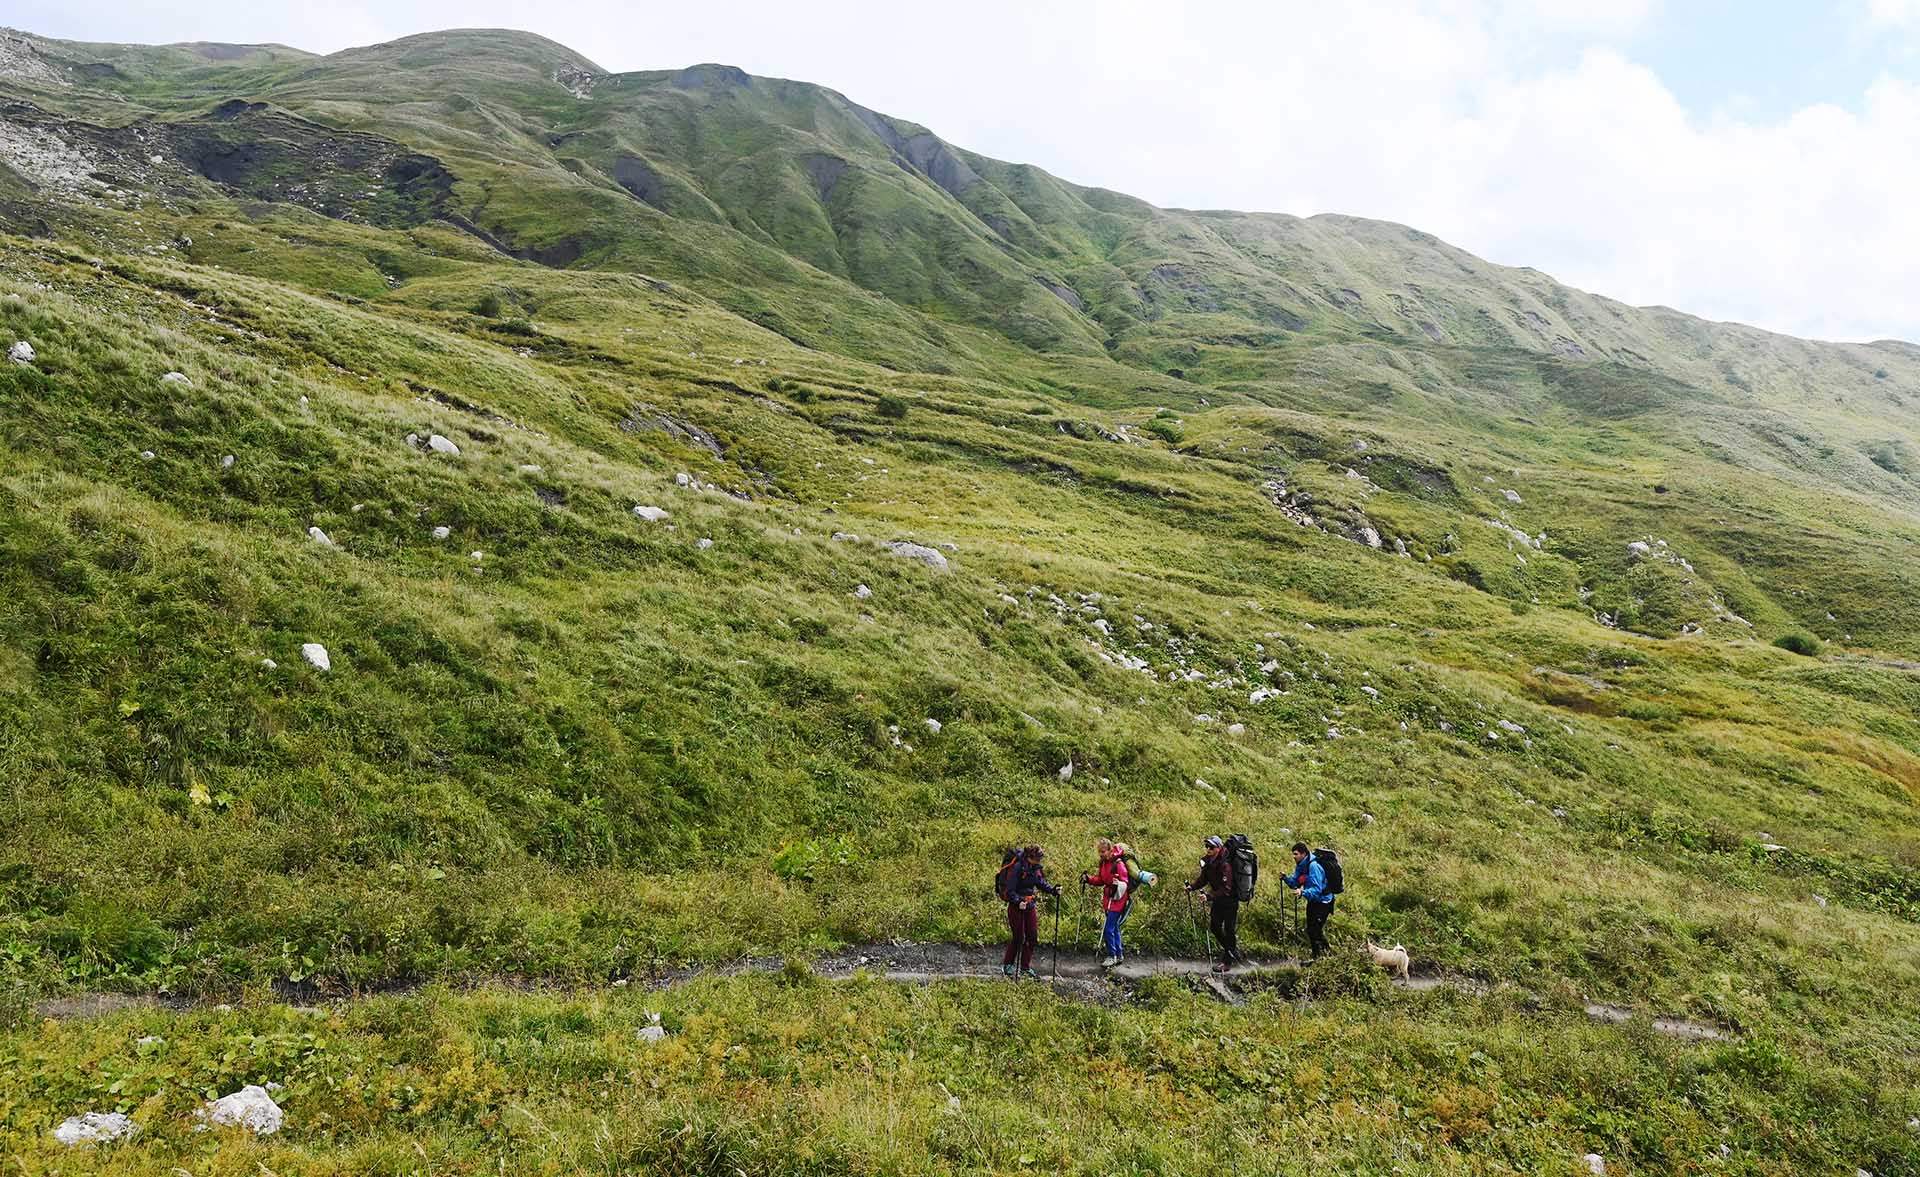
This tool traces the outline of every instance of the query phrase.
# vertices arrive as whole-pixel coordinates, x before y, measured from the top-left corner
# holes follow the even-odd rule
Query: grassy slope
[[[1750,1169],[1913,1163],[1899,1091],[1915,1087],[1915,790],[1920,784],[1912,652],[1911,484],[1860,446],[1909,432],[1914,360],[1902,349],[1829,348],[1612,306],[1364,222],[1171,215],[967,156],[1027,217],[1025,253],[1076,284],[1113,347],[1043,349],[978,309],[1004,276],[942,299],[890,298],[896,277],[855,266],[842,222],[810,257],[772,227],[782,200],[732,186],[719,162],[778,118],[720,118],[688,179],[718,211],[705,229],[586,182],[570,207],[607,210],[605,269],[514,264],[446,227],[375,229],[198,189],[124,208],[50,209],[69,244],[7,240],[0,336],[33,340],[37,365],[0,371],[8,462],[0,486],[0,754],[9,784],[0,960],[13,1002],[73,985],[226,993],[287,977],[334,985],[506,971],[590,982],[675,962],[895,936],[992,938],[979,865],[1014,836],[1073,846],[1117,830],[1175,873],[1202,832],[1243,826],[1276,851],[1288,829],[1342,846],[1356,879],[1341,925],[1407,941],[1427,963],[1517,985],[1540,1002],[1394,997],[1344,972],[1317,1013],[1214,1011],[1172,992],[1115,1012],[1034,1007],[963,986],[915,996],[857,989],[831,1045],[820,1002],[767,981],[676,994],[684,1054],[638,1057],[624,1036],[637,1004],[432,996],[345,1015],[317,1048],[264,1012],[165,1029],[194,1059],[134,1051],[151,1017],[9,1038],[25,1087],[0,1101],[11,1148],[46,1149],[45,1126],[142,1058],[113,1097],[161,1124],[130,1170],[191,1147],[178,1119],[197,1087],[288,1080],[296,1128],[282,1149],[220,1162],[398,1167],[415,1130],[450,1164],[527,1147],[517,1104],[558,1130],[536,1147],[570,1167],[627,1162],[704,1172],[677,1125],[746,1168],[1106,1168],[1233,1116],[1262,1125],[1261,1152],[1315,1142],[1352,1166],[1551,1168],[1592,1147],[1658,1172],[1710,1161],[1726,1141]],[[431,110],[343,113],[326,94],[367,86],[410,52],[466,78],[433,44],[374,51],[339,80],[267,70],[276,98],[433,148],[510,217],[548,218],[563,175],[527,128],[577,115],[530,69],[488,96],[525,126]],[[1741,1031],[1739,1045],[1685,1053],[1560,1013],[1572,993],[1712,1017]],[[1261,489],[1277,476],[1331,520],[1363,517],[1413,553],[1403,560],[1288,521]],[[733,313],[812,291],[837,329],[806,349]],[[1595,361],[1475,323],[1529,292]],[[1296,330],[1258,317],[1334,280],[1362,297],[1390,335],[1323,308]],[[874,222],[929,225],[948,194],[891,176]],[[393,1062],[414,1066],[450,1096],[338,1100]],[[1015,1032],[1053,1044],[1028,1064],[1045,1097],[961,1056],[1003,1057]],[[1063,1084],[1116,1058],[1150,1071],[1112,1105]],[[906,536],[958,545],[946,576],[885,556],[870,541]],[[1797,659],[1764,640],[1796,626],[1852,640],[1853,654]],[[1384,294],[1413,283],[1454,313],[1431,340]],[[1136,941],[1177,944],[1183,912],[1169,899],[1141,910]],[[1625,542],[1663,537],[1698,570],[1628,562]],[[663,414],[711,431],[723,458],[643,425]],[[221,83],[194,79],[143,99],[206,108]],[[1705,620],[1709,636],[1660,640],[1594,624],[1613,611],[1654,635]],[[1132,315],[1124,291],[1196,259],[1157,298]],[[435,430],[461,443],[458,460],[426,456],[402,439]],[[991,1110],[945,1121],[943,1082]],[[1246,933],[1275,946],[1278,913],[1260,905]],[[751,497],[678,490],[680,470]],[[634,519],[633,503],[668,506],[673,530]],[[300,664],[308,640],[333,652],[327,676]],[[1124,650],[1153,662],[1154,681],[1107,661]],[[674,125],[650,107],[624,133]],[[1711,618],[1714,597],[1758,628]]]

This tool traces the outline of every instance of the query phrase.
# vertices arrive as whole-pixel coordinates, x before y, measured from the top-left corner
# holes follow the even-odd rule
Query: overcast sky
[[[702,0],[698,3],[337,0],[315,5],[238,0],[6,0],[0,20],[47,36],[116,41],[278,41],[321,53],[443,27],[525,27],[571,46],[611,70],[666,68],[710,60],[823,84],[971,149],[1174,206],[1362,214],[1412,224],[1498,262],[1538,267],[1565,282],[1614,297],[1831,340],[1920,337],[1920,0],[1254,0],[1205,4],[1021,2],[920,5],[864,0]]]

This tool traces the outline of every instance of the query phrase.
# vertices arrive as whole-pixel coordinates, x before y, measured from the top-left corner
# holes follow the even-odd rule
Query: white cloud
[[[1869,0],[1868,11],[1870,21],[1875,24],[1920,29],[1920,0]]]
[[[872,107],[925,124],[959,145],[1170,205],[1365,214],[1413,224],[1496,261],[1538,267],[1569,283],[1624,299],[1827,338],[1920,337],[1920,287],[1906,271],[1920,252],[1920,219],[1906,215],[1920,184],[1920,89],[1896,77],[1857,78],[1856,91],[1773,120],[1738,118],[1733,94],[1713,115],[1686,110],[1659,77],[1629,59],[1632,44],[1659,31],[1661,0],[1378,0],[1338,4],[1258,0],[1175,6],[1136,0],[1052,5],[986,0],[964,9],[866,0],[720,0],[636,10],[617,0],[589,0],[532,8],[507,0],[341,0],[316,18],[298,7],[223,0],[175,5],[94,0],[18,0],[28,10],[10,22],[54,34],[109,39],[274,39],[323,50],[450,25],[531,27],[617,70],[724,61],[761,73],[822,82]],[[1872,21],[1920,29],[1920,0],[1865,0]]]

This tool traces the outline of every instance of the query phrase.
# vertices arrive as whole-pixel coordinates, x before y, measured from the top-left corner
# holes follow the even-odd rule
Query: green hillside
[[[530,34],[465,30],[317,57],[276,46],[98,46],[0,33],[0,347],[28,346],[0,368],[0,1016],[0,1142],[24,1172],[1295,1172],[1541,1172],[1774,1173],[1920,1170],[1920,347],[1813,343],[1605,300],[1377,221],[1170,210],[973,154],[823,88],[712,66],[621,75]],[[1039,839],[1068,878],[1107,833],[1166,875],[1126,927],[1136,954],[1199,955],[1183,883],[1205,834],[1251,833],[1276,878],[1294,837],[1339,847],[1348,873],[1331,960],[1246,974],[1221,995],[1179,974],[1050,989],[998,981],[991,873],[1005,844]],[[270,1138],[193,1132],[201,1100],[274,1081],[288,1126]],[[143,1129],[130,1143],[70,1152],[49,1131],[86,1110],[129,1112]],[[996,979],[882,982],[902,944],[935,945]],[[1272,962],[1298,952],[1277,882],[1264,881],[1242,936]],[[1365,935],[1411,949],[1420,986],[1393,987],[1355,951]]]

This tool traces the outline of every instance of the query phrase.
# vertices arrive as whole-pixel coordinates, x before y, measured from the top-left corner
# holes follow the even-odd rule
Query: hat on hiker
[[[1204,844],[1209,848],[1221,848],[1224,844],[1222,840],[1218,835],[1207,836]]]
[[[1027,858],[1032,861],[1038,861],[1044,857],[1044,849],[1038,845],[1030,845],[1025,849],[1024,853]]]

